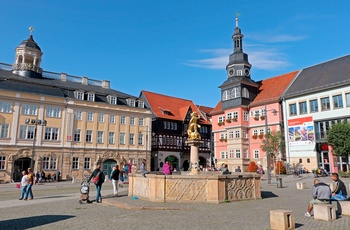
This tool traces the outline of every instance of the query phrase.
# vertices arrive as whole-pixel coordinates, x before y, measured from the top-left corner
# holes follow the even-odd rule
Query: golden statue
[[[197,113],[198,112],[192,112],[191,114],[191,118],[189,123],[189,127],[187,131],[188,135],[190,139],[196,139],[200,140],[201,138],[200,133],[199,135],[198,128],[202,127],[198,124],[197,125],[197,120],[201,118],[200,117]]]

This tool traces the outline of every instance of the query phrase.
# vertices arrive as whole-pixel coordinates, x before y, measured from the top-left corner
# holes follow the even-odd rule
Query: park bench
[[[273,230],[294,230],[295,228],[295,222],[293,212],[290,210],[282,210],[278,209],[280,210],[270,210],[270,229]]]

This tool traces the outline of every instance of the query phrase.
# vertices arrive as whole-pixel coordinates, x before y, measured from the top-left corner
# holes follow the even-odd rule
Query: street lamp
[[[270,164],[271,158],[269,151],[269,144],[268,122],[268,118],[267,113],[268,111],[266,107],[266,103],[265,106],[265,125],[266,143],[266,153],[267,159],[266,157],[267,163],[267,172],[268,184],[271,184],[271,162]],[[278,111],[274,109],[270,110],[269,111],[272,111],[275,117],[277,115]]]
[[[37,134],[37,126],[46,126],[47,123],[46,120],[33,119],[27,118],[25,120],[25,124],[34,125],[33,136],[32,154],[31,164],[31,168],[34,173],[34,165],[35,149],[35,145]]]

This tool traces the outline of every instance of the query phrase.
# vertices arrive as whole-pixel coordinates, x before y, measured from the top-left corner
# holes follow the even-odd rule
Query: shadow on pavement
[[[303,226],[303,224],[295,223],[295,228],[298,228]]]
[[[76,216],[66,215],[45,215],[41,216],[33,216],[29,217],[6,220],[0,221],[1,230],[2,229],[25,229],[32,228],[52,223],[68,219],[75,217]]]
[[[40,197],[35,199],[47,199],[58,198],[69,197],[67,196],[60,196],[56,195],[58,196],[54,196]]]
[[[261,195],[262,199],[270,198],[277,197],[279,197],[277,195],[269,191],[261,191]]]

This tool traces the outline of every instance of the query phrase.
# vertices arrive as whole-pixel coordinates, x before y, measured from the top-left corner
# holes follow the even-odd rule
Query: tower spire
[[[31,36],[33,31],[34,31],[34,27],[32,26],[29,27],[30,33]]]

